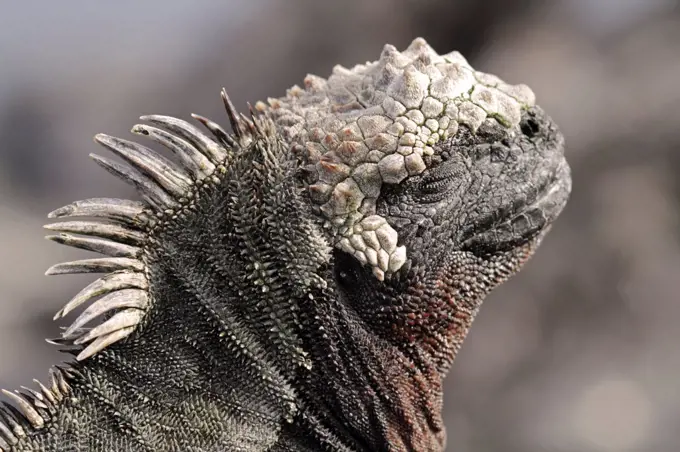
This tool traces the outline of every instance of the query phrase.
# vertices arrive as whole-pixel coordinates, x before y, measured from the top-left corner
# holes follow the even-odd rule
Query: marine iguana
[[[100,253],[106,256],[55,265],[46,274],[105,273],[75,296],[55,315],[56,320],[88,305],[55,342],[77,357],[73,363],[51,368],[51,383],[4,394],[13,400],[0,409],[0,451],[436,451],[445,449],[446,437],[442,417],[442,382],[487,292],[521,269],[563,208],[571,188],[570,170],[563,156],[563,137],[526,85],[510,85],[495,76],[474,70],[457,51],[440,56],[419,37],[403,53],[386,44],[378,60],[348,69],[337,65],[328,79],[310,75],[280,98],[250,107],[250,115],[238,114],[224,90],[222,95],[232,130],[230,134],[210,119],[193,115],[208,133],[183,120],[159,115],[145,116],[131,131],[165,147],[172,157],[131,141],[100,134],[94,139],[123,160],[91,155],[95,162],[138,188],[142,201],[102,198],[78,201],[49,213],[49,218],[89,218],[48,224],[56,242]]]

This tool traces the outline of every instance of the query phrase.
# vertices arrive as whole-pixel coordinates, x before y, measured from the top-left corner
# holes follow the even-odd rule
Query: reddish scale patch
[[[458,253],[452,257],[449,264],[441,268],[429,278],[415,283],[406,290],[406,294],[398,299],[402,304],[390,307],[389,312],[393,340],[404,343],[411,347],[416,344],[442,369],[448,369],[468,333],[469,329],[484,298],[494,287],[503,282],[511,275],[519,270],[530,257],[537,244],[536,240],[511,251],[486,258],[477,257],[470,253]]]
[[[397,348],[378,351],[380,365],[369,370],[371,385],[381,394],[389,397],[388,409],[382,413],[388,421],[383,426],[383,434],[394,450],[442,450],[447,439],[442,418],[443,399],[442,380],[466,336],[480,304],[487,293],[521,267],[535,248],[535,242],[505,253],[483,258],[464,252],[455,253],[444,266],[437,271],[412,277],[418,280],[400,293],[383,293],[378,296],[380,308],[369,315],[371,325],[387,333],[391,342]]]
[[[390,444],[394,450],[442,450],[445,440],[445,430],[441,416],[443,401],[441,396],[442,392],[442,384],[441,375],[432,367],[420,369],[411,364],[399,373],[392,373],[391,377],[384,383],[390,388],[389,393],[397,394],[394,403],[399,406],[399,420],[395,423],[389,425],[386,434]]]

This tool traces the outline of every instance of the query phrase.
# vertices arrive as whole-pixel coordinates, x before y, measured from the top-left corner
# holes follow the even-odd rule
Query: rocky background
[[[386,41],[402,49],[416,36],[423,36],[441,53],[459,49],[477,69],[497,74],[509,82],[529,84],[566,135],[575,188],[568,207],[537,255],[522,272],[488,299],[447,381],[446,413],[450,451],[567,452],[676,452],[680,445],[680,89],[680,6],[673,0],[489,0],[197,1],[45,1],[1,2],[0,25],[0,387],[14,388],[46,373],[48,366],[65,357],[41,339],[60,332],[50,316],[90,278],[66,277],[48,280],[42,273],[51,263],[83,257],[83,253],[42,241],[46,212],[76,199],[95,196],[133,196],[132,191],[89,161],[87,154],[96,149],[90,138],[99,131],[125,137],[140,114],[159,113],[188,117],[190,112],[223,118],[218,90],[226,85],[237,105],[281,94],[309,72],[327,76],[335,63],[348,65],[375,59]]]

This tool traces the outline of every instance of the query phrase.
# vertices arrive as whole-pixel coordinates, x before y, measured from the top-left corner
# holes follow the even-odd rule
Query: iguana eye
[[[346,290],[356,289],[359,277],[357,276],[358,265],[357,261],[347,253],[337,250],[334,253],[334,270],[336,281],[338,282],[339,286]]]
[[[455,177],[455,173],[449,168],[445,168],[446,164],[442,164],[434,169],[422,179],[418,185],[418,189],[420,193],[427,194],[440,193],[450,188]]]
[[[457,160],[450,160],[433,167],[427,171],[417,183],[416,192],[416,198],[419,203],[432,203],[441,201],[460,185],[465,169],[461,162]]]

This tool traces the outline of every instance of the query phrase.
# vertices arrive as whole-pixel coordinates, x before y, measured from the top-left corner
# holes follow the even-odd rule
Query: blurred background
[[[447,380],[445,415],[451,452],[619,451],[672,452],[680,449],[680,113],[680,8],[676,0],[485,0],[201,1],[93,2],[85,0],[59,1],[0,2],[0,387],[15,388],[35,377],[44,379],[49,366],[65,357],[42,339],[59,335],[51,315],[92,277],[44,278],[48,265],[83,257],[83,253],[41,240],[47,212],[73,200],[98,196],[134,197],[131,190],[91,163],[86,155],[96,149],[91,137],[100,131],[124,137],[141,114],[158,113],[187,117],[192,111],[225,122],[218,93],[226,85],[237,106],[280,94],[310,72],[327,77],[336,62],[348,66],[377,58],[385,42],[404,49],[415,36],[424,36],[440,54],[459,49],[477,69],[497,74],[510,83],[526,82],[566,135],[574,185],[571,201],[534,259],[517,276],[488,298]]]

